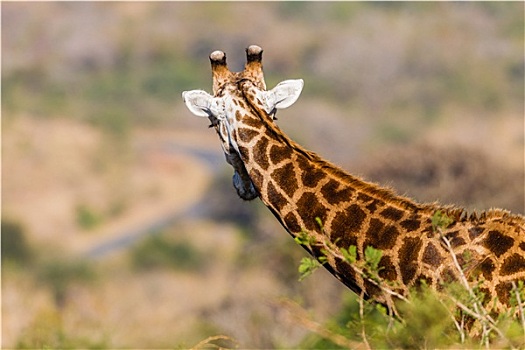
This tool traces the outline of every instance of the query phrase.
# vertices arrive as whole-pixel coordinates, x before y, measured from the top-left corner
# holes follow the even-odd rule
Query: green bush
[[[96,212],[91,208],[86,205],[82,204],[76,207],[76,221],[79,227],[87,230],[92,229],[96,227],[101,223],[102,219],[101,215]]]
[[[38,280],[49,287],[52,292],[56,306],[61,307],[65,304],[67,296],[67,292],[72,283],[83,282],[83,283],[92,281],[95,277],[95,272],[86,261],[78,260],[54,259],[40,263],[38,271]]]
[[[136,246],[131,252],[131,260],[134,267],[139,270],[146,270],[158,268],[170,268],[178,270],[197,270],[201,268],[203,260],[202,255],[196,248],[186,241],[171,241],[161,234],[153,234]]]
[[[518,321],[511,316],[507,315],[500,317],[497,321],[494,329],[486,339],[475,337],[470,337],[466,326],[459,323],[455,323],[452,317],[455,307],[452,303],[446,301],[443,295],[424,287],[418,291],[411,294],[410,303],[399,303],[398,307],[402,319],[396,319],[387,315],[381,307],[365,301],[360,303],[357,295],[348,293],[340,312],[324,326],[331,334],[342,335],[350,342],[374,349],[397,349],[442,348],[446,349],[469,348],[523,348],[525,335],[523,327]],[[320,349],[335,349],[342,348],[338,343],[329,337],[323,337],[314,331],[306,337],[299,346],[303,348]],[[451,288],[450,293],[458,293],[458,289]]]
[[[424,280],[414,285],[407,295],[397,295],[392,304],[388,304],[389,314],[384,306],[367,302],[357,297],[344,307],[335,320],[329,323],[325,331],[317,329],[315,333],[323,335],[323,339],[307,338],[304,346],[315,348],[334,348],[343,343],[361,342],[368,348],[411,348],[504,347],[519,348],[525,346],[525,285],[524,281],[512,282],[511,305],[508,311],[495,316],[490,314],[490,307],[483,304],[484,296],[479,287],[469,285],[465,277],[458,281],[440,284],[440,290],[436,291],[427,285]],[[368,245],[364,250],[364,259],[358,260],[355,246],[351,246],[347,249],[340,248],[333,244],[321,241],[306,230],[294,239],[300,245],[309,247],[322,246],[321,251],[324,255],[317,257],[318,261],[311,258],[303,258],[299,266],[299,272],[303,278],[309,275],[327,261],[328,256],[336,257],[349,263],[353,269],[369,282],[390,293],[395,293],[395,284],[381,279],[378,274],[381,269],[379,263],[383,252]],[[449,240],[441,232],[452,223],[452,219],[438,209],[432,217],[432,229],[441,234],[443,244],[453,253]],[[454,259],[457,270],[464,276],[463,268]],[[316,218],[322,230],[323,225],[320,219]]]
[[[20,224],[12,221],[2,220],[1,223],[1,259],[2,263],[11,262],[22,265],[29,263],[32,259],[32,254],[31,249],[27,242],[24,229]]]
[[[16,349],[106,349],[110,346],[107,343],[106,337],[103,333],[93,338],[78,335],[73,332],[67,332],[64,328],[63,319],[59,312],[55,311],[43,311],[37,315],[32,322],[21,334],[17,341],[16,345]]]

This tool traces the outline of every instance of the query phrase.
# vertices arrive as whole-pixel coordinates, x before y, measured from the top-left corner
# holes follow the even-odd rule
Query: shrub
[[[140,270],[145,270],[159,268],[172,268],[178,270],[199,270],[202,266],[201,253],[193,246],[189,242],[181,241],[171,241],[161,234],[156,233],[150,236],[134,248],[131,252],[131,258],[133,266]]]
[[[366,348],[427,348],[486,347],[523,347],[525,343],[525,282],[512,283],[512,295],[511,306],[508,311],[495,317],[489,313],[482,301],[484,297],[482,291],[475,286],[470,285],[465,277],[463,269],[452,254],[453,260],[460,275],[458,281],[448,283],[442,282],[440,291],[429,288],[423,280],[405,296],[395,293],[395,284],[379,279],[381,251],[369,246],[365,248],[364,260],[357,260],[355,246],[351,246],[347,249],[337,247],[329,242],[320,241],[308,232],[304,231],[294,239],[302,246],[322,245],[321,252],[326,255],[318,257],[318,261],[311,258],[303,258],[299,267],[301,279],[309,275],[327,261],[328,255],[336,257],[349,263],[356,273],[382,290],[399,297],[387,305],[389,313],[385,307],[362,301],[363,295],[356,299],[338,315],[334,326],[327,330],[316,326],[313,330],[325,339],[309,340],[314,348],[330,348],[342,343],[341,335],[348,338],[348,342],[361,341]],[[454,254],[449,240],[443,235],[442,230],[451,224],[450,218],[438,210],[432,218],[433,230],[439,233],[445,246]],[[322,222],[318,220],[319,226],[323,229]],[[355,301],[359,304],[356,312]],[[307,321],[302,324],[312,324]]]
[[[32,254],[31,249],[27,242],[24,229],[19,223],[2,219],[1,224],[1,259],[2,263],[11,262],[22,265],[29,263],[32,259]]]
[[[38,273],[38,278],[40,282],[50,287],[57,307],[61,307],[65,304],[67,296],[67,291],[71,284],[75,282],[88,282],[93,280],[95,276],[94,270],[90,267],[86,261],[76,260],[55,259],[41,263]]]
[[[79,227],[83,229],[89,230],[95,228],[101,223],[102,219],[101,215],[97,213],[91,208],[86,205],[81,204],[76,207],[76,221]]]

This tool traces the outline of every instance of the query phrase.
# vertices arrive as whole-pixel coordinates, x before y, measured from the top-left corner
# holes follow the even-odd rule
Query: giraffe
[[[384,305],[396,315],[395,302],[408,298],[410,290],[423,283],[439,291],[445,282],[460,281],[482,292],[483,302],[493,316],[508,310],[515,286],[520,281],[525,280],[525,217],[498,209],[471,215],[461,208],[441,206],[437,203],[421,204],[396,194],[391,190],[349,174],[293,141],[279,129],[275,122],[277,110],[289,107],[298,99],[303,87],[303,80],[286,80],[267,91],[262,68],[262,48],[252,44],[246,50],[247,62],[242,72],[231,72],[228,68],[224,51],[213,51],[210,56],[213,85],[213,96],[202,90],[185,91],[182,98],[190,111],[197,116],[208,118],[218,134],[226,160],[234,168],[233,185],[240,197],[245,200],[260,198],[287,231],[312,255],[322,261],[323,266],[350,289],[364,298]],[[374,277],[367,270],[366,255],[369,246],[381,252]]]

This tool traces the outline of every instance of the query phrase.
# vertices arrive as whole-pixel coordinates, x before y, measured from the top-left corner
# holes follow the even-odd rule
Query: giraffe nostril
[[[219,50],[216,50],[210,54],[210,61],[214,62],[212,63],[225,64],[226,62],[226,57],[225,53]]]

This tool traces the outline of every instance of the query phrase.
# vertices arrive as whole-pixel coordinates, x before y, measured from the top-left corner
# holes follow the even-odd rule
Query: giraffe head
[[[239,196],[247,201],[259,196],[246,170],[239,151],[238,129],[245,123],[247,118],[258,119],[265,123],[274,123],[276,110],[290,107],[298,98],[302,90],[303,80],[287,80],[280,83],[274,88],[267,91],[262,68],[262,49],[254,44],[246,49],[247,62],[243,71],[235,73],[230,71],[227,66],[225,53],[221,51],[215,51],[210,54],[213,84],[213,96],[202,90],[194,90],[182,92],[183,100],[190,111],[197,116],[208,118],[218,134],[227,162],[233,166],[234,170],[233,183]]]

